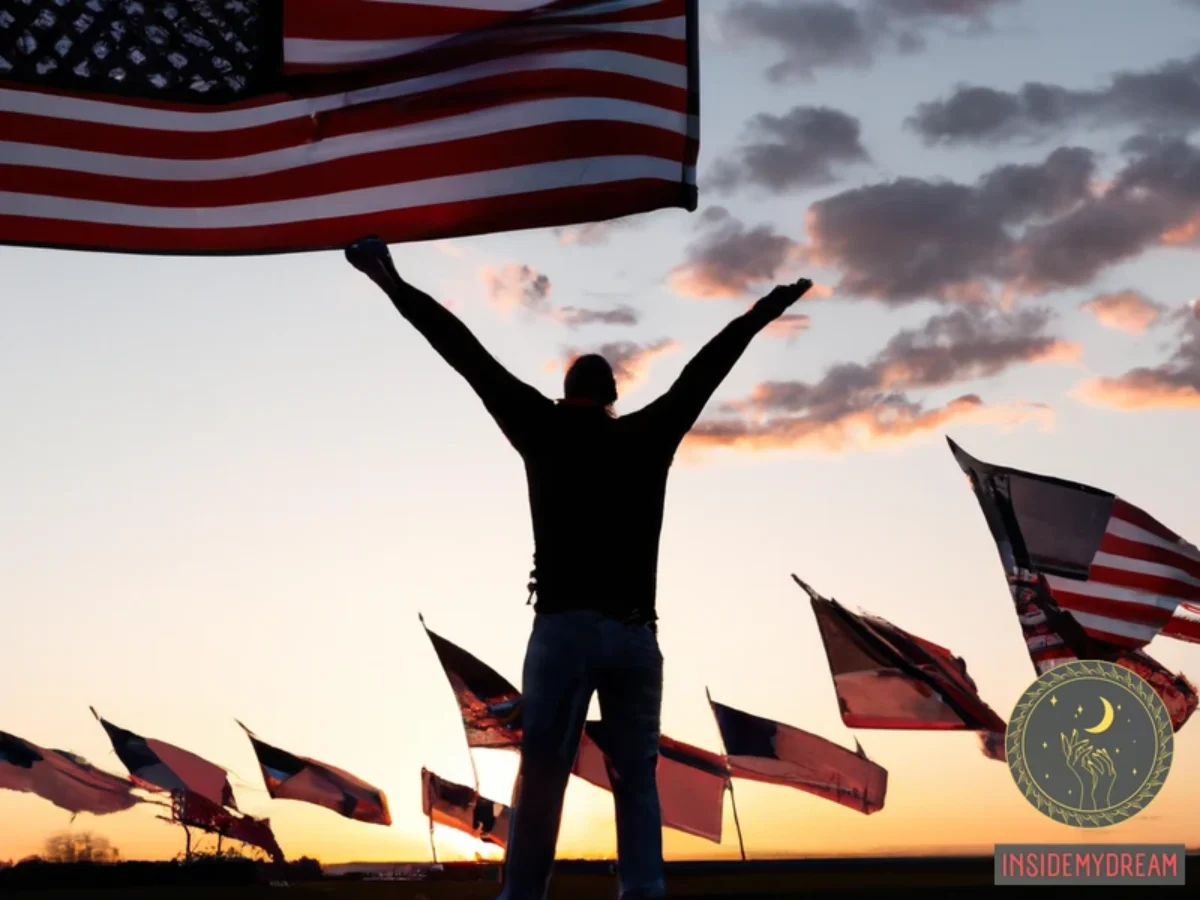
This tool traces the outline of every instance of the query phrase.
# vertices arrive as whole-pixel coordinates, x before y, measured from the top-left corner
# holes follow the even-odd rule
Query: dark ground
[[[132,900],[159,898],[242,900],[279,896],[325,900],[491,900],[499,890],[497,865],[454,862],[421,881],[376,881],[350,877],[323,877],[311,868],[274,867],[247,862],[223,862],[185,866],[167,863],[128,863],[114,866],[58,865],[21,866],[0,872],[0,897],[61,898],[128,898]],[[1006,890],[992,886],[992,857],[950,857],[693,862],[668,863],[669,897],[775,898],[784,897],[927,897],[940,887],[934,896],[960,896],[981,890]],[[608,863],[564,862],[557,864],[550,894],[551,900],[616,900],[616,882]],[[1188,886],[1176,888],[1146,887],[1135,889],[1103,888],[1100,896],[1162,896],[1200,896],[1200,855],[1188,854]],[[1053,890],[1054,897],[1095,896],[1095,888],[1062,886],[1053,888],[1016,888],[1011,895]]]

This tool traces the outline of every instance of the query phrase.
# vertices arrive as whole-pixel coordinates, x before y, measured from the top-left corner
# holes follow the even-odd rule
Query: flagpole
[[[472,768],[475,794],[477,799],[480,795],[480,780],[476,762],[473,753],[473,749],[470,743],[469,736],[464,733],[469,760]],[[426,624],[422,613],[418,611],[418,620],[428,636],[429,630]]]
[[[737,833],[740,853],[742,862],[747,860],[742,831],[736,803],[736,796],[734,790],[732,777],[729,772],[728,763],[726,759],[726,787],[730,794],[735,827]],[[727,753],[718,721],[718,732],[721,742],[723,756]],[[710,711],[715,713],[712,707],[712,699],[707,685],[705,689],[707,699],[710,706]]]
[[[479,775],[471,746],[468,741],[467,747],[468,751],[468,755],[471,765],[473,773],[475,794],[477,800],[480,794],[480,782]]]

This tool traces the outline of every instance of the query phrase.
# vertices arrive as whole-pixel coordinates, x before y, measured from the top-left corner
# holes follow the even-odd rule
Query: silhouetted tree
[[[103,837],[94,835],[89,832],[63,832],[54,835],[47,839],[44,845],[42,857],[48,862],[61,863],[87,862],[100,863],[116,862],[119,858],[119,851]]]

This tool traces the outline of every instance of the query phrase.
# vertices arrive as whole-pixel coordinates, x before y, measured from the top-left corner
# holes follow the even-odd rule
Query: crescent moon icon
[[[1114,720],[1114,711],[1110,702],[1105,698],[1101,696],[1100,700],[1104,708],[1104,713],[1102,719],[1097,725],[1084,730],[1090,733],[1095,734],[1103,733],[1110,727]]]

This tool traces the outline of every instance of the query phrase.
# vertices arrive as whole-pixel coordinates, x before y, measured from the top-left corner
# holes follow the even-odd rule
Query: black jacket
[[[774,317],[757,306],[731,322],[688,363],[670,390],[646,407],[629,415],[612,417],[603,409],[554,402],[515,377],[494,359],[463,323],[434,299],[408,285],[392,298],[399,310],[426,338],[438,353],[468,381],[525,463],[535,543],[537,612],[546,613],[575,609],[597,610],[621,619],[654,622],[658,553],[668,473],[676,450],[710,398],[753,338]]]

